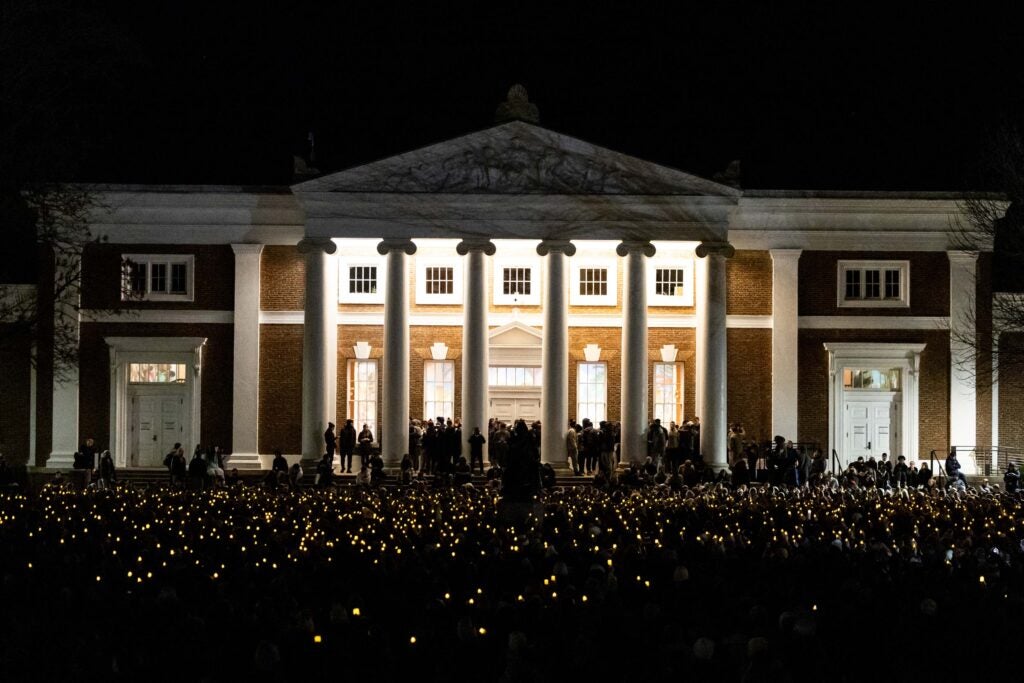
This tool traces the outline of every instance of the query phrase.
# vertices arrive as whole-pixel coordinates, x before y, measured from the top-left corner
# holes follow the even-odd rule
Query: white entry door
[[[500,421],[510,424],[517,419],[521,419],[531,422],[540,419],[540,399],[533,397],[491,397],[490,402],[490,416]]]
[[[128,465],[138,467],[162,467],[165,454],[178,442],[184,443],[186,431],[184,398],[177,392],[171,394],[140,394],[133,397],[133,430],[136,436],[135,448]]]
[[[900,422],[899,403],[893,396],[883,398],[875,396],[872,400],[846,399],[844,409],[845,453],[848,462],[854,461],[859,457],[880,459],[882,453],[887,453],[894,459],[899,442],[897,433]]]

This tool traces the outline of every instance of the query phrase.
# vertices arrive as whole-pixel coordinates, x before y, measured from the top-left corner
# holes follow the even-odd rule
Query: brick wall
[[[926,343],[928,347],[922,352],[919,384],[919,454],[908,454],[908,459],[927,457],[931,448],[943,453],[948,447],[949,425],[948,413],[950,356],[949,349],[949,332],[941,330],[925,331],[874,330],[801,330],[799,334],[799,437],[801,441],[819,441],[823,447],[832,448],[828,436],[828,359],[823,344],[827,342],[879,342]]]
[[[766,251],[740,250],[731,258],[726,260],[727,268],[727,313],[733,315],[772,315],[772,261],[770,253]]]
[[[727,330],[728,358],[728,369],[727,373],[728,391],[727,412],[729,423],[742,422],[748,438],[762,440],[771,439],[772,402],[771,397],[771,357],[772,329],[734,329]]]
[[[844,252],[804,251],[799,260],[799,316],[810,315],[820,316],[833,315],[856,316],[860,315],[949,316],[949,260],[945,252]],[[837,303],[837,261],[846,259],[861,260],[910,260],[910,308],[838,308]]]
[[[8,329],[0,331],[0,368],[3,368],[3,381],[0,390],[0,453],[4,454],[9,465],[22,465],[35,464],[29,462],[31,403],[30,383],[31,379],[30,350],[30,340],[17,335]]]
[[[203,361],[200,441],[204,444],[221,445],[230,451],[232,435],[233,336],[233,327],[229,325],[143,324],[137,323],[107,324],[87,323],[81,327],[80,360],[79,438],[83,439],[90,436],[105,449],[110,445],[109,423],[110,379],[109,348],[104,340],[107,336],[130,337],[206,337],[207,342],[203,349]]]
[[[305,264],[304,257],[295,246],[268,245],[264,247],[261,256],[261,310],[274,311],[302,310],[304,306],[305,276]]]
[[[273,453],[275,448],[281,448],[283,452],[292,454],[301,453],[303,331],[302,325],[260,325],[260,361],[258,449],[260,453]]]
[[[1000,337],[1000,356],[1002,360],[999,370],[999,442],[1001,447],[1024,448],[1024,422],[1021,418],[1024,413],[1024,365],[1020,361],[1024,356],[1024,333],[1003,333]],[[1011,358],[1014,362],[1010,363]]]
[[[234,254],[230,245],[178,245],[94,244],[87,246],[83,254],[82,275],[82,307],[89,309],[150,309],[234,310]],[[151,254],[194,254],[194,302],[159,301],[122,301],[122,255],[128,253]]]

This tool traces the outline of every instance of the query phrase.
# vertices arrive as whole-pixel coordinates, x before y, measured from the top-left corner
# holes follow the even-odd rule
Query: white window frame
[[[432,420],[439,416],[447,418],[454,418],[455,404],[455,362],[451,360],[425,360],[423,370],[423,417],[427,420]],[[436,401],[431,398],[430,386],[441,384],[446,396],[450,396],[450,400]],[[444,371],[446,367],[451,369],[451,381],[444,381]],[[439,367],[442,379],[438,383],[434,378]],[[450,407],[437,408],[439,404]]]
[[[577,306],[601,306],[614,307],[617,303],[617,262],[615,258],[601,259],[584,258],[580,259],[573,258],[569,261],[571,266],[570,279],[570,305]],[[581,271],[588,269],[603,269],[607,270],[608,284],[607,293],[603,295],[585,295],[580,293]]]
[[[347,363],[346,380],[346,414],[348,419],[352,419],[357,433],[361,431],[364,423],[368,422],[374,437],[374,444],[379,443],[381,416],[381,404],[379,399],[380,365],[377,359],[349,359]],[[358,364],[372,364],[375,368],[373,392],[372,391],[375,418],[372,423],[363,418],[357,418],[355,407],[357,403],[371,403],[368,399],[356,399],[355,394],[354,377]]]
[[[176,301],[193,302],[195,290],[194,284],[195,260],[195,254],[122,254],[121,259],[122,276],[121,281],[121,300],[126,301]],[[186,264],[186,293],[175,293],[152,291],[152,268],[154,264],[166,266],[168,285],[169,286],[171,266],[175,264]],[[132,291],[127,264],[128,260],[137,264],[146,264],[146,284],[144,293],[137,294]]]
[[[367,256],[363,258],[354,257],[339,257],[338,268],[338,279],[339,283],[338,300],[342,303],[369,304],[384,304],[387,269],[387,259],[382,256]],[[375,267],[377,271],[377,291],[373,293],[350,293],[350,268],[357,267]]]
[[[538,258],[522,257],[493,258],[492,273],[492,300],[495,305],[526,306],[541,305],[541,262]],[[505,268],[530,268],[530,295],[508,295],[503,293],[504,273]]]
[[[601,361],[597,362],[581,362],[577,364],[576,399],[576,414],[578,420],[589,419],[596,425],[601,421],[607,420],[608,406],[607,398],[608,392],[608,363]],[[599,385],[595,382],[588,382],[587,384],[601,387],[601,401],[585,401],[581,400],[582,369],[586,366],[604,366],[604,382]],[[584,410],[583,406],[603,405],[603,414],[587,414],[592,411]]]
[[[648,297],[648,306],[694,307],[694,263],[692,258],[659,258],[655,256],[647,263]],[[656,293],[656,276],[659,269],[683,270],[683,292],[680,296],[672,295],[660,295]]]
[[[906,260],[838,260],[837,265],[837,308],[910,308],[910,262]],[[863,271],[879,270],[880,298],[876,299],[846,299],[846,272],[856,270]],[[885,270],[900,270],[900,298],[884,299],[885,281]],[[862,273],[861,280],[861,288],[865,286],[865,278]]]
[[[437,305],[458,305],[463,303],[463,271],[462,260],[455,255],[450,258],[438,257],[416,257],[416,287],[415,300],[416,304]],[[427,294],[426,289],[426,270],[431,267],[443,267],[452,268],[453,278],[452,294]]]
[[[681,423],[684,414],[684,365],[680,362],[655,362],[652,367],[651,384],[652,396],[651,400],[652,418],[659,418],[666,429],[671,421],[675,421],[677,425]],[[657,376],[659,367],[674,367],[674,392],[676,400],[670,404],[658,401],[657,390]],[[668,417],[659,413],[659,406],[666,406],[672,405],[673,415]]]

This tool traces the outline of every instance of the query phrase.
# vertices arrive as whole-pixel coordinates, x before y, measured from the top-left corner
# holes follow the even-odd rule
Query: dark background
[[[25,177],[65,180],[143,183],[287,184],[291,181],[292,153],[304,153],[308,132],[315,133],[316,166],[326,173],[486,127],[511,83],[525,84],[547,127],[647,159],[710,177],[733,159],[742,159],[745,188],[956,190],[979,187],[979,156],[1000,124],[1018,119],[1024,100],[1024,52],[1020,21],[976,2],[942,10],[937,3],[870,5],[821,1],[801,5],[712,3],[638,8],[632,3],[587,3],[577,10],[493,2],[470,14],[427,0],[416,4],[335,2],[326,7],[277,2],[71,2],[7,0],[2,21],[6,117],[21,124],[4,135],[4,158]]]

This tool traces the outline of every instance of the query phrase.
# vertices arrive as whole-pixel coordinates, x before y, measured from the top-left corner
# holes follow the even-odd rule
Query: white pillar
[[[233,318],[234,336],[234,353],[232,407],[232,449],[230,465],[239,469],[259,469],[261,465],[258,450],[259,341],[260,281],[260,266],[263,244],[232,244],[235,258],[234,314]]]
[[[486,257],[495,254],[495,245],[487,239],[470,240],[466,239],[457,245],[457,253],[465,257],[463,346],[462,361],[462,400],[461,405],[463,452],[469,454],[468,439],[477,427],[486,438],[489,407],[488,396],[489,349],[488,330],[487,270]]]
[[[378,437],[381,445],[381,454],[387,467],[397,467],[408,449],[409,409],[409,310],[407,257],[415,253],[416,247],[411,240],[384,240],[378,244],[378,252],[387,257],[387,278],[385,286],[383,383],[381,433]]]
[[[303,359],[302,454],[305,461],[319,460],[325,450],[323,435],[329,422],[336,421],[337,314],[337,264],[334,255],[338,247],[332,240],[325,238],[307,238],[298,243],[299,250],[306,256]]]
[[[80,295],[81,253],[57,253],[55,261],[55,289],[62,294],[54,301],[54,340],[55,344],[53,370],[52,421],[51,453],[46,463],[47,467],[68,468],[72,466],[79,442],[79,363],[77,354],[81,319],[79,309]],[[109,445],[96,442],[96,448],[103,449]],[[96,435],[84,435],[84,439]]]
[[[563,467],[568,463],[564,436],[568,421],[568,295],[567,259],[575,253],[576,247],[566,240],[544,240],[537,247],[537,253],[544,258],[544,286],[542,364],[542,436],[541,457],[543,462]]]
[[[794,441],[798,440],[798,265],[801,249],[775,249],[770,251],[773,269],[772,288],[772,433]]]
[[[693,379],[695,400],[691,416],[700,416],[704,414],[703,378],[705,374],[705,353],[703,336],[698,332],[695,337],[694,377]],[[694,259],[694,274],[695,314],[696,320],[700,321],[703,316],[703,312],[707,305],[707,289],[706,285],[707,275],[706,260],[702,258]]]
[[[642,462],[646,455],[646,434],[648,423],[648,342],[646,258],[654,256],[655,248],[647,241],[624,241],[617,246],[616,251],[619,256],[625,258],[623,305],[622,351],[621,369],[620,450],[621,462],[625,464]]]
[[[976,270],[978,254],[974,252],[958,251],[948,251],[950,265],[950,355],[951,361],[950,384],[950,446],[969,447],[973,449],[976,445],[976,421],[977,399],[975,383],[977,338],[976,333]],[[966,473],[976,473],[973,451],[961,449],[961,461]]]
[[[727,242],[701,243],[696,250],[696,256],[706,259],[705,304],[701,310],[698,321],[698,335],[702,340],[705,358],[704,371],[701,383],[703,398],[703,412],[701,416],[701,449],[705,461],[716,470],[727,466],[727,324],[726,297],[727,291],[726,258],[733,256],[734,248]]]

